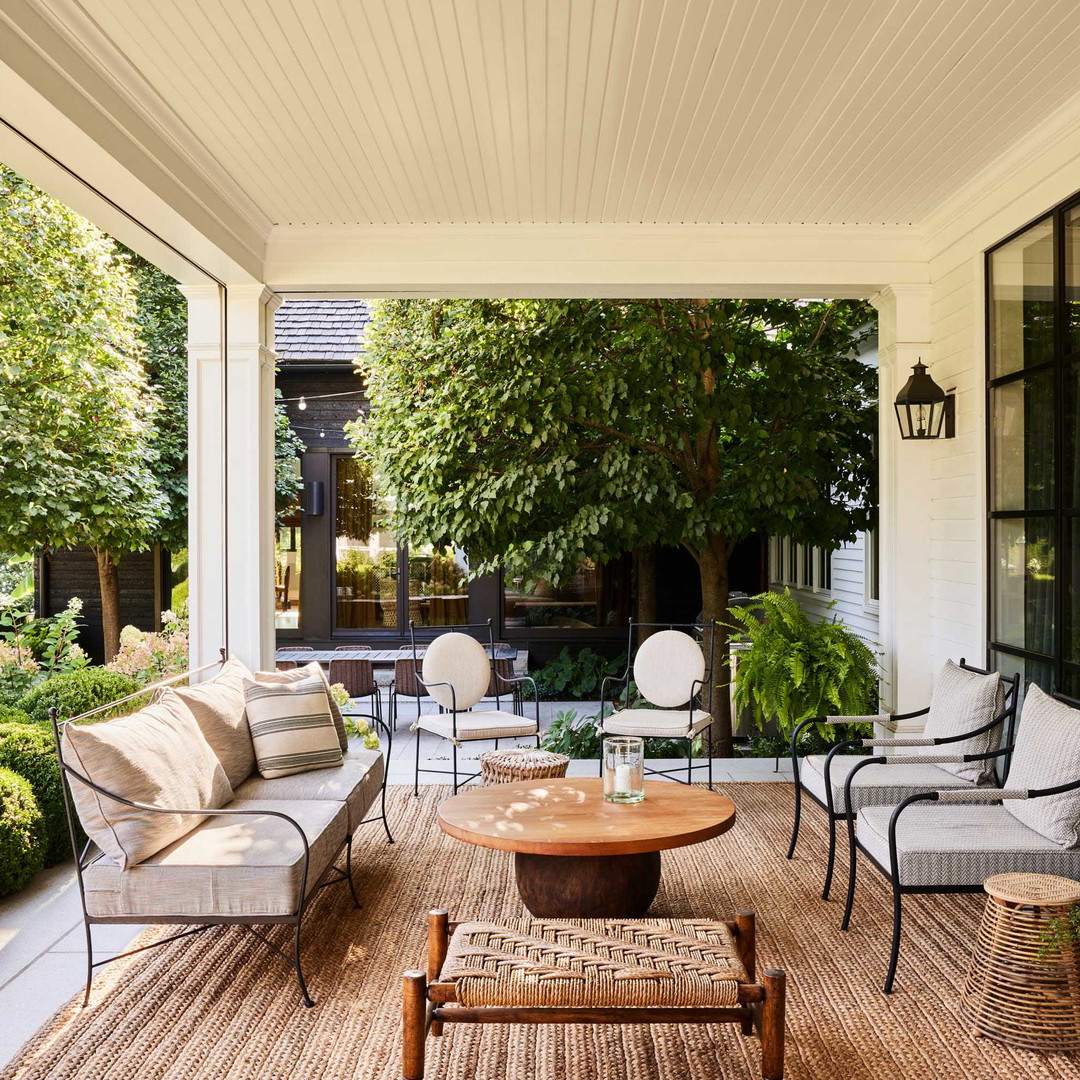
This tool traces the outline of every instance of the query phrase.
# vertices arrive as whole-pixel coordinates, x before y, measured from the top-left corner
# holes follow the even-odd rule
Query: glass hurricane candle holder
[[[625,736],[613,736],[603,740],[604,760],[604,798],[608,801],[623,803],[635,803],[644,800],[644,746],[642,738]]]

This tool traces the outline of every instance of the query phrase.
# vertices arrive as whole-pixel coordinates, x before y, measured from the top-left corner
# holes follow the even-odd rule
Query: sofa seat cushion
[[[87,725],[66,724],[61,745],[65,762],[96,785],[130,801],[168,809],[200,810],[221,808],[233,798],[233,790],[220,763],[187,705],[172,689],[164,689],[154,703],[124,718]],[[194,814],[167,814],[144,811],[110,799],[72,777],[69,787],[83,828],[99,848],[123,868],[137,864],[197,827],[204,819]]]
[[[207,817],[196,829],[136,866],[123,871],[116,862],[103,854],[84,871],[87,911],[92,916],[283,916],[294,914],[299,904],[303,866],[303,845],[295,828],[279,817],[228,815]],[[232,801],[226,809],[268,811],[287,814],[301,826],[311,848],[306,892],[310,895],[348,836],[346,805],[338,801],[245,799]]]
[[[231,658],[213,679],[194,686],[177,688],[176,693],[188,705],[207,741],[220,761],[229,780],[234,789],[251,775],[255,766],[255,756],[246,716],[243,688],[243,680],[252,678],[251,673],[242,662]]]
[[[864,806],[895,805],[910,795],[929,790],[966,789],[976,786],[971,782],[958,777],[933,764],[913,764],[889,765],[875,764],[861,769],[853,782],[852,800],[856,811]],[[821,804],[827,805],[825,778],[824,776],[826,755],[808,755],[799,762],[799,775],[802,786],[816,797]],[[833,791],[833,808],[838,813],[845,812],[845,785],[848,774],[864,756],[853,754],[837,754],[832,760],[830,775]]]
[[[1018,821],[1001,805],[948,805],[916,804],[903,811],[897,830],[898,865],[901,885],[980,886],[988,877],[1001,873],[1034,873],[1080,878],[1080,851],[1060,847]],[[890,866],[888,828],[893,806],[879,806],[860,809],[856,825],[859,842],[878,865],[887,871]]]
[[[270,799],[335,801],[345,803],[348,811],[348,826],[350,833],[355,830],[380,792],[384,774],[384,761],[382,752],[356,749],[345,755],[340,766],[268,779],[257,776],[252,777],[236,789],[236,798],[243,800],[266,800]]]
[[[478,740],[533,736],[537,734],[538,728],[534,720],[499,710],[481,710],[457,713],[457,738],[459,742]],[[420,714],[414,727],[449,739],[453,737],[453,715],[449,713]]]
[[[711,715],[702,710],[695,708],[691,725],[689,708],[662,709],[656,708],[635,708],[620,710],[605,718],[602,729],[605,734],[645,737],[674,738],[689,738],[711,724]]]

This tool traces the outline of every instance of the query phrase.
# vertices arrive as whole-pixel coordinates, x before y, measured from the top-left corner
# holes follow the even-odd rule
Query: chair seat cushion
[[[910,795],[926,790],[965,789],[976,787],[972,782],[958,777],[933,764],[876,765],[861,769],[853,782],[852,799],[855,811],[864,806],[895,805]],[[802,786],[816,797],[823,805],[827,805],[826,790],[824,774],[826,755],[808,755],[799,762],[799,775]],[[833,790],[833,808],[838,813],[844,812],[845,784],[847,776],[863,756],[852,754],[839,754],[833,758],[830,774]]]
[[[539,728],[534,720],[499,710],[457,712],[457,740],[462,741],[516,737],[536,735]],[[421,714],[414,726],[445,738],[453,738],[453,717],[451,713]]]
[[[384,759],[381,751],[356,749],[343,756],[342,765],[270,779],[254,776],[236,788],[236,798],[243,800],[315,800],[344,802],[347,806],[349,831],[353,833],[380,792],[384,773]]]
[[[947,886],[979,886],[991,875],[1010,872],[1048,874],[1074,878],[1080,876],[1080,851],[1062,848],[1021,823],[1001,805],[915,805],[905,810],[898,823],[897,842],[899,876],[902,885]],[[878,865],[887,871],[890,866],[888,828],[893,806],[877,806],[860,809],[856,825],[859,842]]]
[[[688,709],[670,709],[637,708],[620,710],[605,718],[602,729],[605,734],[627,735],[642,737],[677,738],[688,738],[696,734],[711,723],[711,715],[701,709],[694,710],[692,725],[688,723],[690,714]]]
[[[590,919],[556,920],[518,917],[494,923],[474,922],[460,924],[452,934],[439,982],[454,982],[458,1002],[467,1007],[619,1008],[624,1007],[730,1007],[736,1004],[739,984],[750,981],[726,925],[706,920],[659,919],[644,921]]]
[[[87,911],[91,916],[278,916],[294,914],[299,903],[303,865],[303,846],[296,828],[278,817],[225,815],[208,817],[196,829],[138,865],[125,870],[103,854],[84,871]],[[306,892],[310,894],[345,842],[348,833],[346,805],[342,802],[307,800],[233,800],[226,809],[275,811],[286,814],[301,826],[311,848]]]

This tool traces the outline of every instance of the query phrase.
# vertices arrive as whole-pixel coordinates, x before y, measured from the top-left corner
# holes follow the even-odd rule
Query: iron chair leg
[[[891,948],[889,966],[883,989],[884,994],[892,994],[899,956],[901,931],[902,911],[902,896],[898,882],[894,878],[892,882],[893,894],[893,924]]]
[[[346,852],[346,873],[348,886],[356,909],[361,908],[361,904],[355,889],[352,871],[352,854],[353,836],[350,834],[347,839]]]
[[[847,893],[844,912],[840,928],[843,932],[848,930],[852,913],[857,871],[857,850],[855,830],[856,823],[854,815],[849,814],[847,820],[847,826],[849,846],[849,868]]]
[[[836,849],[836,817],[831,811],[828,815],[829,821],[829,845],[827,865],[825,880],[822,892],[822,899],[828,901],[834,872]]]
[[[298,981],[302,994],[305,1007],[310,1008],[314,1007],[315,1003],[309,993],[303,973],[301,963],[300,940],[302,916],[298,916],[296,926],[294,947],[295,951],[295,964]]]
[[[91,925],[88,920],[84,917],[84,926],[86,939],[87,959],[87,970],[85,991],[82,1006],[85,1009],[89,1004],[93,974],[93,951]]]
[[[786,857],[789,861],[792,859],[795,851],[801,818],[801,807],[802,801],[801,786],[797,772],[795,778],[795,806],[793,828],[788,851]]]
[[[453,774],[453,792],[456,796],[458,792],[458,748],[456,742],[452,742]]]
[[[413,797],[418,796],[419,769],[420,753],[420,742],[422,731],[418,726],[415,733],[416,738],[415,753],[414,788]]]

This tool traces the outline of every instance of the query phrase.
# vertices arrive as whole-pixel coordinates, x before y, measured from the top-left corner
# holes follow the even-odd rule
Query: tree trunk
[[[654,544],[635,549],[636,591],[636,609],[635,620],[640,623],[652,623],[656,621],[656,584],[657,550]],[[640,640],[647,636],[650,631],[642,631]]]
[[[96,559],[102,608],[102,626],[103,630],[105,662],[109,664],[116,656],[120,647],[120,603],[118,569],[117,564],[110,552],[95,548],[94,551]]]
[[[702,593],[702,616],[706,627],[714,627],[714,653],[708,668],[712,674],[709,689],[709,709],[715,721],[709,729],[711,745],[710,751],[715,757],[734,757],[732,720],[729,687],[730,677],[728,647],[728,631],[722,624],[729,619],[728,549],[722,538],[713,537],[698,556]]]

